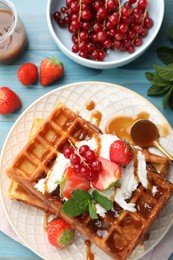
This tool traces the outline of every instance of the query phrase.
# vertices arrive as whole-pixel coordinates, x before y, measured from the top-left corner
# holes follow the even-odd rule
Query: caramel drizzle
[[[136,150],[134,150],[134,175],[137,182],[138,183],[140,183],[140,180],[138,174],[138,159],[137,155],[138,151]]]
[[[94,260],[94,255],[91,250],[91,241],[90,240],[86,240],[85,242],[86,248],[86,260]]]
[[[95,102],[93,100],[89,100],[85,105],[85,108],[89,111],[93,110],[95,107]]]
[[[44,229],[47,233],[49,226],[50,223],[49,218],[50,214],[46,213],[45,212],[44,223]]]
[[[102,117],[102,113],[100,111],[96,110],[94,110],[91,115],[90,122],[96,126],[99,127]]]

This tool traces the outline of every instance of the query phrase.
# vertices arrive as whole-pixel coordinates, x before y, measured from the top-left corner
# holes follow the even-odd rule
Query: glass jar
[[[22,22],[18,16],[15,8],[13,4],[7,0],[0,0],[0,64],[12,64],[21,56],[25,49],[27,44],[26,34],[24,26]]]

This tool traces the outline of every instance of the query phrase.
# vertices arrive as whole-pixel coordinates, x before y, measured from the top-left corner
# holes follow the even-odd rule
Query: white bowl
[[[54,12],[58,10],[63,6],[65,6],[65,1],[63,0],[59,1],[55,0],[48,0],[47,5],[47,20],[49,29],[52,36],[55,42],[58,46],[61,51],[71,59],[76,62],[84,66],[97,69],[106,69],[120,67],[129,63],[134,60],[142,54],[148,48],[155,38],[158,33],[162,23],[164,15],[164,0],[158,0],[160,1],[152,0],[149,1],[149,13],[150,17],[154,20],[154,24],[152,28],[149,29],[149,33],[147,37],[143,38],[143,43],[140,47],[136,47],[135,53],[131,54],[127,53],[129,52],[125,52],[110,50],[109,52],[104,60],[99,62],[83,58],[76,54],[71,51],[71,48],[73,44],[71,40],[71,33],[65,28],[60,28],[54,20],[52,16]],[[125,1],[123,0],[122,3]]]

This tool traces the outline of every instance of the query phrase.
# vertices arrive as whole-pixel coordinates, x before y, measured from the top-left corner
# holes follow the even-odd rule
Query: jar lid
[[[0,42],[2,42],[7,39],[10,35],[12,35],[16,26],[17,22],[17,14],[16,10],[14,6],[10,1],[6,0],[0,0],[0,12],[3,11],[9,12],[11,15],[11,22],[10,26],[6,32],[2,34],[1,33],[0,31]]]

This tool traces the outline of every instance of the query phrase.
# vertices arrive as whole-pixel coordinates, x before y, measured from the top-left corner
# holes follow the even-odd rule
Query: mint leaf
[[[164,109],[168,103],[170,97],[173,91],[173,85],[164,97],[162,102],[163,106]]]
[[[79,201],[92,200],[92,196],[85,190],[79,189],[75,189],[77,190],[73,190],[71,194],[72,194],[73,199]]]
[[[168,30],[168,35],[169,39],[173,41],[173,26],[170,26]]]
[[[104,208],[104,209],[109,210],[113,207],[113,202],[106,197],[102,195],[96,190],[94,190],[92,194],[94,199],[98,204]]]
[[[165,80],[169,81],[173,81],[173,63],[172,63],[168,65],[164,67],[163,67],[156,65],[154,65],[154,69],[155,68],[158,75]]]
[[[90,200],[89,203],[89,213],[91,218],[94,219],[98,219],[98,215],[97,214],[95,205],[93,200]]]
[[[152,81],[154,77],[154,74],[150,72],[146,72],[145,75],[147,79],[147,80]]]
[[[167,65],[171,63],[173,63],[173,48],[165,47],[161,47],[157,49],[157,55],[158,57],[163,63]],[[173,36],[173,31],[172,33],[172,38]],[[172,39],[173,41],[173,38]]]
[[[86,200],[82,201],[78,201],[72,198],[71,198],[66,201],[65,202],[62,207],[62,212],[72,217],[78,216],[79,215],[88,210],[88,201]]]
[[[162,95],[164,94],[170,89],[171,85],[170,84],[167,86],[160,86],[154,85],[149,88],[148,91],[147,95],[150,96]]]
[[[171,81],[166,80],[162,78],[156,73],[155,73],[153,77],[153,80],[151,81],[153,85],[157,85],[163,87],[161,86],[166,86],[171,83],[169,82]]]
[[[169,98],[169,105],[171,109],[172,111],[173,109],[173,91],[172,91]]]

